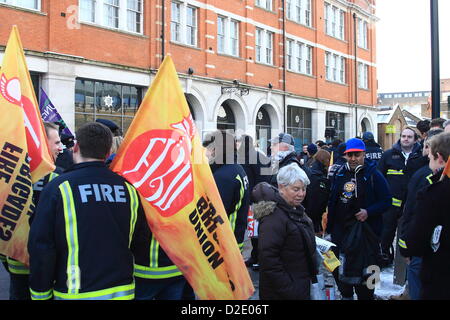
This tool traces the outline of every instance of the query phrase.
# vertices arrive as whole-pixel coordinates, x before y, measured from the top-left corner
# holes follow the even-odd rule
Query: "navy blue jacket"
[[[382,214],[391,204],[391,194],[386,180],[381,173],[377,170],[374,162],[365,158],[365,164],[363,168],[356,173],[350,170],[348,164],[343,165],[331,178],[332,184],[330,198],[328,205],[328,215],[327,230],[332,236],[333,241],[338,245],[343,236],[345,226],[338,222],[336,217],[339,215],[353,215],[354,220],[354,212],[338,212],[338,202],[341,195],[344,191],[344,185],[356,177],[356,190],[360,190],[364,194],[359,194],[357,198],[363,199],[363,203],[360,203],[360,209],[366,209],[369,217],[366,221],[377,235],[380,236],[382,229]]]
[[[416,204],[417,196],[418,192],[433,183],[432,178],[437,179],[433,175],[432,171],[427,164],[417,171],[411,178],[408,187],[408,193],[407,198],[402,216],[401,221],[400,233],[398,242],[401,254],[406,257],[412,256],[408,252],[407,244],[404,240],[408,231],[410,223],[414,217],[414,208]]]
[[[134,299],[133,255],[130,249],[135,233],[139,233],[146,224],[138,193],[125,179],[108,169],[102,161],[75,164],[70,170],[51,181],[43,190],[30,231],[28,246],[30,257],[30,288],[33,299],[49,299],[53,296],[57,299]]]
[[[226,212],[230,221],[232,229],[234,232],[238,245],[242,250],[244,240],[245,232],[247,228],[247,221],[250,202],[250,193],[248,179],[244,170],[240,164],[212,164],[210,166]]]
[[[419,169],[427,163],[427,158],[422,155],[421,147],[419,143],[415,144],[406,164],[405,163],[405,159],[400,144],[399,140],[392,148],[384,152],[378,163],[378,169],[385,177],[389,184],[393,198],[394,198],[392,203],[394,206],[401,207],[406,199],[408,182],[413,174]]]
[[[374,141],[367,141],[366,143],[365,141],[366,151],[366,158],[367,158],[376,162],[376,163],[381,159],[383,152],[383,150],[379,144]]]

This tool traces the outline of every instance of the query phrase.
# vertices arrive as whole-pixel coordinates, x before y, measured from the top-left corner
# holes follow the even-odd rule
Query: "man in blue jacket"
[[[347,163],[337,170],[331,178],[332,186],[328,209],[328,216],[327,231],[331,234],[332,240],[337,246],[335,253],[339,257],[339,251],[343,243],[344,237],[348,232],[348,225],[356,221],[364,222],[368,224],[373,232],[379,237],[382,231],[382,213],[389,207],[391,200],[388,184],[383,176],[376,168],[375,163],[370,160],[365,158],[365,146],[363,141],[354,137],[346,142],[345,158],[347,159]],[[338,270],[336,269],[334,275],[343,299],[352,300],[354,293],[354,288],[359,299],[373,299],[374,290],[361,283],[357,285],[350,285],[339,280]]]

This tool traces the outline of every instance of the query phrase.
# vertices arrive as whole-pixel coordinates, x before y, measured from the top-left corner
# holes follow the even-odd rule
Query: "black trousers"
[[[369,289],[366,284],[352,285],[343,282],[339,280],[339,268],[336,268],[332,273],[343,299],[353,299],[354,293],[356,293],[358,300],[374,300],[374,289]],[[332,251],[333,251],[337,258],[339,258],[339,248],[335,247],[332,247]]]
[[[398,223],[398,221],[401,216],[402,208],[400,207],[391,206],[383,215],[383,228],[381,236],[381,243],[382,253],[386,254],[390,254],[390,248],[392,247]],[[391,256],[393,258],[394,251]]]

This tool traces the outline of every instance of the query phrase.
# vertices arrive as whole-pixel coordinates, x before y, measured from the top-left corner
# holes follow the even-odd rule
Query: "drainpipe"
[[[287,116],[286,95],[286,11],[285,0],[282,0],[283,14],[283,18],[282,16],[283,22],[283,94],[282,98],[283,102],[284,122],[284,132],[287,132]]]
[[[162,0],[162,29],[161,38],[162,42],[161,55],[161,63],[164,59],[165,55],[165,0]]]
[[[355,136],[359,135],[358,134],[358,106],[357,108],[358,100],[358,77],[357,50],[357,18],[356,13],[353,13],[354,23],[354,55],[355,59],[354,61],[355,67],[354,65],[355,70],[354,73],[355,79],[354,81],[355,91]]]

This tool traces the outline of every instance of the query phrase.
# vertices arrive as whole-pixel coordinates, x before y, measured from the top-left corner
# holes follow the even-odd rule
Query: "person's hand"
[[[359,212],[355,214],[356,219],[359,221],[363,222],[368,218],[368,214],[366,210],[361,208]]]

